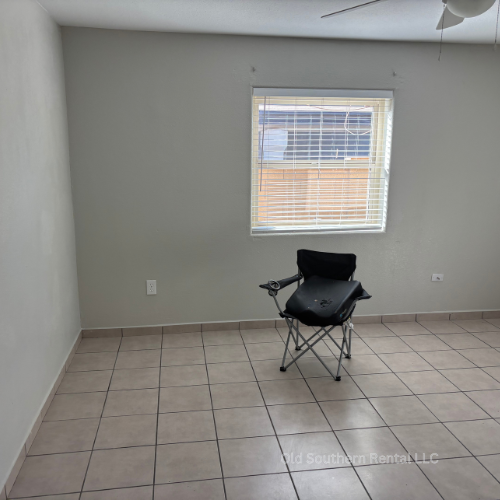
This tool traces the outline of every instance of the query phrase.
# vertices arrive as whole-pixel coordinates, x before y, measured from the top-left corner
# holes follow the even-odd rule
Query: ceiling
[[[320,20],[321,15],[350,7],[369,0],[53,0],[37,0],[61,26],[69,26],[152,31],[306,37],[344,39],[401,41],[440,41],[440,32],[435,29],[444,8],[441,0],[388,0],[371,7]],[[494,43],[498,7],[496,3],[489,11],[478,17],[466,20],[460,25],[445,30],[443,41],[447,43]]]

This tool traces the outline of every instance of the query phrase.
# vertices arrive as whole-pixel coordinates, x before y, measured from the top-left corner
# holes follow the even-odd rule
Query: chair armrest
[[[268,291],[272,291],[276,292],[290,285],[291,284],[296,282],[303,278],[301,274],[297,274],[297,275],[277,281],[273,280],[268,281],[268,283],[259,285],[260,288],[267,289]]]

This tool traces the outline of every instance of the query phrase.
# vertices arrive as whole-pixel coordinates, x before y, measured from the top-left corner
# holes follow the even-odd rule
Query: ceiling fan
[[[465,18],[469,18],[478,16],[484,13],[488,10],[495,4],[496,0],[442,0],[445,5],[443,13],[436,28],[437,30],[441,30],[447,28],[458,25],[463,22]],[[376,5],[387,0],[371,0],[364,3],[360,4],[321,16],[321,18],[325,18],[350,12],[356,10]]]

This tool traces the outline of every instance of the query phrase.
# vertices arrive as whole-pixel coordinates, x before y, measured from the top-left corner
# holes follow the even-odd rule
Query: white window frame
[[[299,234],[314,235],[365,233],[382,233],[386,232],[392,138],[392,126],[394,103],[394,95],[393,90],[319,89],[270,88],[253,88],[252,103],[251,198],[251,213],[250,230],[252,236],[267,236]],[[375,167],[383,179],[383,188],[377,198],[366,198],[380,205],[379,213],[380,224],[367,226],[347,224],[322,226],[309,224],[302,225],[286,224],[281,223],[275,227],[259,229],[256,222],[259,199],[259,194],[254,192],[257,184],[256,177],[261,160],[256,155],[255,149],[256,131],[258,132],[258,106],[255,102],[255,97],[268,97],[272,98],[289,97],[296,97],[316,99],[332,97],[342,99],[387,99],[389,109],[384,110],[384,123],[377,122],[377,128],[383,132],[383,157],[380,164]],[[345,160],[321,160],[321,169],[338,168],[345,165]],[[287,162],[282,160],[266,160],[266,168],[282,168]],[[304,161],[304,166],[314,164],[310,160]],[[301,165],[301,161],[295,161],[294,166]]]

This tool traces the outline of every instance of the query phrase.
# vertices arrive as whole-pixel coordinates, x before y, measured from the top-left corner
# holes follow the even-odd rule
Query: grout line
[[[160,350],[160,364],[158,372],[158,387],[157,410],[156,414],[157,416],[156,421],[155,444],[153,477],[152,500],[154,500],[155,496],[156,475],[157,463],[158,441],[158,435],[159,421],[160,411],[161,379],[163,348],[163,335],[161,335]]]
[[[260,383],[257,379],[256,373],[251,360],[250,363],[255,380],[259,389],[260,394],[270,422],[274,432],[274,437],[275,437],[281,453],[281,459],[284,455],[282,446],[277,434],[275,426],[270,414],[269,409],[261,388]],[[294,481],[291,471],[287,462],[285,460],[285,466],[287,471],[296,495],[298,500],[300,499],[297,488]],[[248,352],[246,345],[242,336],[243,341],[247,355],[250,359]],[[286,350],[286,345],[283,340],[283,344]]]
[[[106,406],[110,385],[111,387],[112,376],[111,376],[108,384],[108,388],[103,405],[99,419],[99,423],[97,429],[93,442],[92,448],[87,466],[85,472],[84,479],[83,479],[79,497],[79,500],[81,500],[82,495],[88,472],[92,458],[94,449],[103,415]],[[118,358],[119,348],[116,353],[115,362],[113,368],[113,373]],[[124,337],[120,337],[120,346],[123,338]]]
[[[206,370],[207,382],[211,404],[211,408],[215,434],[218,455],[219,459],[219,463],[221,474],[221,478],[224,492],[224,496],[225,500],[227,500],[227,494],[223,468],[222,463],[222,457],[221,457],[219,441],[217,429],[217,425],[215,417],[215,411],[214,409],[212,393],[208,369],[208,365],[206,362],[206,352],[204,343],[203,336],[202,337],[203,350],[205,361],[205,366]]]

